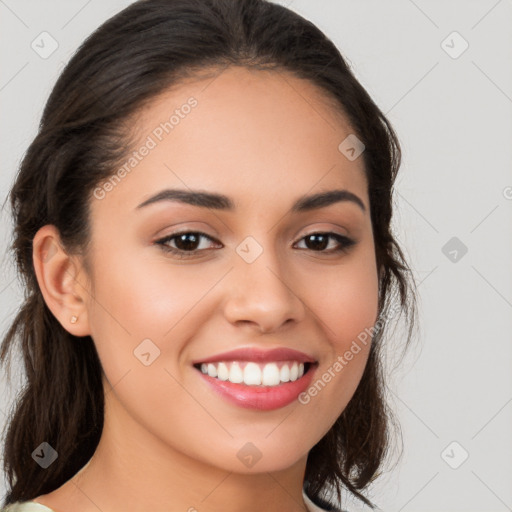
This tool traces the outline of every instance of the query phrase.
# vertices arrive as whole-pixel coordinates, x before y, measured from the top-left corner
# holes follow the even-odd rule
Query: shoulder
[[[18,502],[11,504],[6,507],[1,509],[0,512],[54,512],[53,510],[39,503],[32,501],[26,501],[22,502]]]

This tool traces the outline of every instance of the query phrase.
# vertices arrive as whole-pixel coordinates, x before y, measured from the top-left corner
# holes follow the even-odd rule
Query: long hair
[[[32,241],[39,228],[46,224],[56,225],[66,251],[85,254],[90,236],[89,207],[93,189],[111,175],[124,160],[134,140],[129,120],[155,97],[186,78],[232,66],[290,72],[318,86],[346,118],[366,149],[362,155],[367,179],[377,266],[384,270],[379,279],[379,313],[383,323],[373,338],[365,370],[353,398],[327,434],[309,452],[304,481],[307,494],[319,503],[334,488],[340,500],[343,487],[374,508],[362,492],[379,473],[391,441],[392,411],[387,405],[382,360],[383,337],[390,307],[396,303],[409,322],[406,347],[410,343],[415,314],[414,281],[401,249],[392,233],[393,185],[402,159],[398,139],[387,119],[355,77],[337,48],[315,25],[285,7],[263,0],[138,0],[105,22],[84,41],[62,72],[47,100],[37,134],[25,154],[9,196],[14,222],[12,250],[25,291],[25,299],[1,344],[0,363],[4,364],[16,347],[21,353],[27,380],[7,423],[3,460],[9,488],[3,505],[31,499],[55,490],[71,478],[92,457],[102,433],[104,408],[101,364],[91,337],[75,338],[60,325],[43,300],[32,262]],[[58,451],[58,461],[43,470],[32,457],[33,450],[45,441]]]

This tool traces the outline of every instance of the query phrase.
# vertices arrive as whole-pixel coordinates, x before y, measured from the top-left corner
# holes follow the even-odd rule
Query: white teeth
[[[275,363],[265,364],[263,371],[262,380],[262,384],[266,386],[277,386],[280,382],[280,371],[278,367]]]
[[[244,373],[244,384],[249,385],[260,385],[262,376],[261,375],[261,370],[257,364],[250,362],[245,366]]]
[[[295,381],[303,376],[305,370],[304,363],[295,361],[282,362],[260,363],[240,361],[228,361],[230,362],[207,363],[201,363],[200,368],[202,373],[214,378],[239,384],[242,383],[249,386],[276,386],[282,383],[291,382]]]
[[[295,362],[294,362],[290,370],[290,380],[293,381],[297,380],[298,376],[298,364]]]
[[[233,362],[229,373],[229,378],[228,380],[233,383],[240,383],[244,381],[244,373],[241,368],[237,362]]]
[[[214,364],[210,363],[208,363],[207,368],[207,372],[210,377],[217,377],[218,373],[217,372],[217,368]],[[205,373],[204,370],[203,373]]]
[[[224,380],[224,381],[228,380],[229,376],[229,371],[225,363],[219,363],[217,369],[218,374],[217,376],[220,380]]]

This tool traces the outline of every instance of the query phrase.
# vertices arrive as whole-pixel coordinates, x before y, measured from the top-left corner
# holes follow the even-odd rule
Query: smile
[[[194,361],[193,365],[198,375],[207,386],[207,390],[213,390],[216,395],[221,397],[228,402],[239,407],[264,411],[278,409],[297,401],[298,395],[308,388],[318,364],[313,357],[301,352],[284,347],[270,350],[263,350],[252,348],[244,348]]]

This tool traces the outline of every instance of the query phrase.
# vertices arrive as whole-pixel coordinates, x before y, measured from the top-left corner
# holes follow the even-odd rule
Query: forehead
[[[310,82],[283,71],[250,70],[239,67],[231,67],[173,87],[151,101],[131,120],[138,141],[127,155],[124,176],[113,188],[102,203],[108,203],[122,209],[134,208],[148,196],[163,188],[185,188],[221,191],[240,200],[253,203],[259,199],[284,199],[331,188],[346,188],[357,194],[368,205],[363,158],[349,161],[338,147],[353,132],[347,120],[319,88]]]

